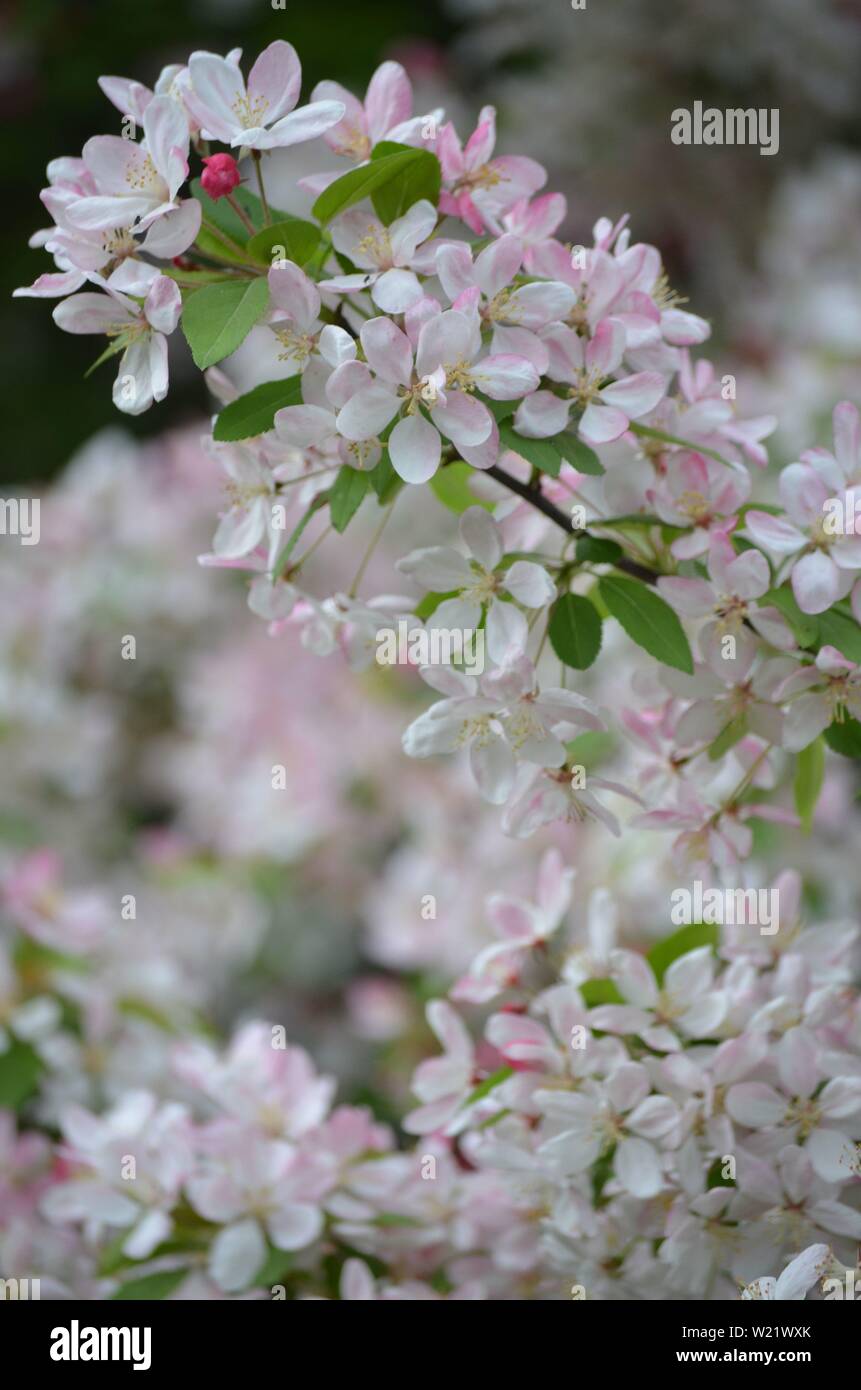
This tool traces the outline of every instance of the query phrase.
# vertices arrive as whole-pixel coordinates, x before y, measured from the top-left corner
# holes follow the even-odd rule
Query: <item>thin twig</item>
[[[363,576],[391,514],[397,498],[397,493],[385,510],[384,514],[374,532],[368,547],[353,581],[349,591],[349,598],[355,598]]]
[[[574,526],[571,519],[548,499],[544,495],[540,490],[520,481],[495,465],[483,470],[485,474],[491,477],[535,507],[569,535],[589,535],[586,530]],[[625,556],[613,562],[616,568],[651,585],[655,584],[659,576],[657,572]]]

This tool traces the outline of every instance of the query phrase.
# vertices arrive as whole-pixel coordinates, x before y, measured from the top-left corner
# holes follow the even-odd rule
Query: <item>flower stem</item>
[[[250,235],[254,235],[256,230],[251,220],[244,210],[236,200],[232,194],[226,194],[226,201],[243,223]]]
[[[260,198],[263,210],[265,226],[271,226],[272,220],[270,211],[266,196],[262,172],[261,161],[261,155],[259,151],[252,151],[255,168]]]
[[[349,598],[355,598],[360,584],[368,564],[377,546],[394,507],[397,496],[386,507],[384,514],[374,532],[368,547],[353,581],[349,591]]]

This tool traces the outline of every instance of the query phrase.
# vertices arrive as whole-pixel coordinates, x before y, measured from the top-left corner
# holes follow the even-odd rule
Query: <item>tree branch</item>
[[[535,507],[569,535],[585,535],[590,534],[584,529],[575,527],[569,517],[545,497],[541,490],[520,481],[495,465],[482,471]],[[659,577],[657,572],[624,556],[613,562],[616,568],[646,583],[654,585]]]

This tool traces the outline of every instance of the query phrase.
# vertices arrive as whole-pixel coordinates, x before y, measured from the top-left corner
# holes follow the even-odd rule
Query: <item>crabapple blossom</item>
[[[524,198],[528,198],[546,183],[546,172],[538,162],[523,156],[493,156],[496,140],[496,112],[492,106],[486,106],[480,111],[478,126],[463,145],[451,121],[439,130],[436,147],[442,170],[444,190],[440,198],[441,209],[465,222],[475,234],[480,236],[485,229],[498,233],[500,229],[500,215]]]
[[[493,661],[500,664],[525,650],[528,634],[527,619],[515,604],[503,599],[503,594],[530,609],[542,609],[554,599],[555,585],[546,570],[535,562],[515,561],[507,570],[496,572],[505,552],[501,528],[482,507],[472,507],[463,513],[460,522],[460,537],[468,552],[467,558],[452,547],[432,547],[412,552],[397,563],[398,570],[416,580],[427,589],[457,595],[440,603],[433,614],[432,625],[465,630],[477,629],[485,606],[488,651]]]
[[[53,316],[59,327],[68,332],[82,334],[105,334],[116,342],[112,350],[122,352],[113,393],[114,405],[128,414],[137,415],[148,409],[153,402],[164,398],[168,389],[167,336],[176,328],[181,308],[181,296],[177,285],[166,276],[156,274],[149,284],[142,304],[108,285],[106,294],[79,293],[65,300],[55,308]],[[134,284],[132,291],[143,289],[142,285]]]
[[[71,226],[81,231],[102,231],[133,226],[141,231],[175,208],[177,194],[188,174],[189,133],[186,120],[176,103],[166,96],[155,96],[143,116],[143,141],[140,145],[117,136],[94,137],[83,147],[83,163],[93,182],[93,193],[68,201],[64,214]]]
[[[748,1283],[742,1291],[741,1298],[747,1300],[803,1301],[812,1286],[825,1275],[830,1266],[830,1250],[826,1244],[813,1244],[792,1259],[777,1278],[770,1276],[761,1276]]]
[[[849,714],[856,719],[861,715],[861,674],[857,665],[832,646],[822,646],[812,664],[805,665],[788,676],[779,687],[780,697],[789,699],[786,717],[786,747],[793,752],[804,748],[835,720],[839,723]]]
[[[301,83],[301,66],[294,47],[284,40],[275,40],[256,58],[246,82],[237,61],[203,51],[193,52],[188,61],[189,84],[183,91],[184,102],[199,125],[203,138],[258,151],[297,145],[321,135],[343,118],[346,109],[342,101],[322,100],[297,108]]]
[[[820,614],[848,594],[854,581],[854,571],[861,568],[861,536],[830,534],[824,524],[826,515],[825,504],[831,493],[821,473],[810,463],[799,462],[784,469],[780,478],[780,493],[787,520],[753,508],[745,514],[745,528],[756,543],[769,553],[791,558],[790,571],[793,592],[802,612]]]
[[[758,551],[750,550],[738,555],[725,533],[713,535],[708,552],[709,581],[693,578],[663,577],[657,582],[659,591],[680,614],[693,617],[710,617],[699,633],[700,647],[711,664],[723,659],[722,643],[725,636],[733,636],[735,649],[741,646],[752,660],[756,646],[755,635],[748,636],[747,624],[775,647],[784,650],[794,650],[795,640],[786,621],[777,609],[767,605],[763,607],[751,602],[762,597],[770,589],[771,580],[767,562]]]
[[[548,390],[536,391],[524,399],[518,408],[515,419],[516,428],[527,437],[544,438],[558,433],[567,427],[571,410],[575,405],[582,410],[578,425],[580,437],[591,445],[610,443],[620,438],[628,428],[630,421],[646,414],[653,409],[665,392],[665,380],[658,372],[640,372],[618,380],[608,379],[621,365],[625,343],[625,327],[618,319],[606,318],[599,323],[594,335],[587,343],[573,330],[564,325],[551,326],[542,337],[550,355],[548,377],[569,387],[565,396],[559,396]]]
[[[323,133],[324,141],[334,153],[346,156],[358,162],[367,161],[375,144],[385,140],[409,145],[420,142],[429,123],[434,126],[442,119],[442,113],[439,109],[422,116],[413,116],[412,84],[402,65],[393,61],[386,61],[377,68],[370,80],[363,103],[338,82],[326,80],[318,83],[312,91],[312,101],[339,101],[346,110],[340,121]]]
[[[343,275],[320,281],[320,288],[333,293],[349,294],[368,289],[375,304],[386,314],[401,314],[420,300],[424,293],[412,263],[423,264],[421,250],[436,226],[437,216],[434,206],[425,199],[416,203],[401,217],[395,219],[387,228],[377,218],[353,208],[335,222],[332,229],[332,241],[337,251],[348,258],[365,273]]]
[[[415,343],[387,317],[376,317],[363,324],[359,337],[373,377],[369,385],[359,388],[338,412],[338,429],[347,439],[359,441],[377,436],[397,416],[397,421],[387,441],[393,467],[405,481],[418,484],[429,480],[438,470],[441,456],[441,433],[457,447],[480,445],[488,439],[493,427],[492,415],[473,393],[480,389],[493,399],[508,400],[535,389],[539,377],[532,363],[514,354],[498,354],[475,360],[483,348],[477,320],[453,309],[431,316],[420,329]],[[422,413],[421,406],[426,406],[429,418]]]
[[[511,233],[499,237],[473,260],[471,248],[465,243],[454,242],[441,246],[436,255],[436,271],[454,309],[477,309],[482,323],[492,328],[491,351],[516,353],[529,359],[540,373],[548,371],[549,355],[536,330],[544,329],[557,320],[564,320],[577,302],[575,292],[565,283],[533,281],[512,290],[511,285],[521,266],[523,249],[520,239]]]
[[[536,904],[500,894],[493,894],[487,904],[487,918],[500,940],[483,949],[474,959],[469,972],[452,987],[452,1000],[485,1003],[504,987],[516,981],[523,961],[533,947],[542,945],[555,931],[570,902],[574,870],[564,868],[559,852],[550,849],[543,858],[539,868]]]
[[[591,1026],[613,1033],[637,1033],[650,1047],[662,1052],[679,1050],[679,1033],[688,1038],[713,1036],[725,1016],[726,1002],[720,991],[713,989],[714,961],[708,948],[701,948],[681,957],[670,966],[661,989],[643,959],[620,950],[611,959],[610,976],[627,1002],[621,1005],[605,1004],[592,1011],[590,1020]]]
[[[672,542],[671,551],[679,560],[695,558],[708,552],[712,541],[727,535],[737,525],[737,510],[749,497],[751,485],[749,475],[742,467],[728,468],[697,453],[672,456],[664,475],[646,497],[661,520],[671,525],[692,528]]]
[[[0,1277],[21,1250],[21,1212],[67,1288],[113,1297],[133,1273],[176,1278],[172,1298],[263,1298],[276,1269],[292,1300],[556,1300],[585,1279],[590,1299],[804,1297],[828,1259],[848,1269],[860,1238],[861,1044],[853,865],[841,838],[856,825],[851,772],[861,714],[859,540],[827,529],[826,510],[861,482],[859,412],[845,400],[833,410],[833,446],[793,450],[771,503],[765,442],[775,427],[752,368],[737,415],[734,380],[696,353],[711,329],[670,286],[659,249],[634,240],[626,216],[595,221],[589,247],[568,245],[568,207],[535,160],[497,153],[493,106],[465,141],[439,111],[416,118],[405,70],[386,61],[361,99],[324,79],[301,107],[299,57],[278,39],[242,74],[239,51],[169,64],[151,89],[126,78],[102,78],[105,95],[144,131],[140,142],[101,135],[50,165],[42,201],[53,223],[31,238],[55,263],[19,296],[60,299],[53,316],[66,332],[107,334],[107,357],[122,353],[115,404],[135,415],[167,394],[167,336],[179,324],[216,404],[204,444],[152,444],[140,469],[113,435],[46,495],[44,551],[5,569],[4,635],[18,665],[0,683],[0,713],[13,768],[0,810],[4,919],[0,927],[0,1059],[21,1121],[0,1114],[0,1145],[16,1186],[0,1186],[13,1223],[0,1242]],[[750,922],[669,924],[672,895],[692,870],[719,893],[774,892],[773,935]],[[420,638],[446,627],[484,633],[489,664],[474,675],[465,659],[384,671],[379,638],[396,623]],[[316,139],[356,167],[299,181],[317,200],[302,218],[269,206],[262,152],[285,149],[282,189],[297,182],[287,149]],[[196,528],[219,513],[206,570],[240,570],[244,585],[162,581],[200,547]],[[400,1146],[368,1110],[334,1105],[338,1076],[403,1122]],[[145,680],[117,679],[115,634],[136,632]],[[68,888],[60,863],[80,874],[100,846],[93,888]],[[346,940],[366,987],[360,1000],[338,946]],[[63,858],[49,847],[58,803],[67,825]],[[228,202],[250,153],[257,185]],[[357,1036],[343,1036],[344,999]]]

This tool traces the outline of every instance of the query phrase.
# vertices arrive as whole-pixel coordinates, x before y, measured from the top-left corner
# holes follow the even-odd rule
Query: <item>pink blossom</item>
[[[437,221],[436,210],[428,200],[420,200],[402,216],[394,219],[387,228],[374,216],[357,208],[350,209],[334,222],[332,230],[334,248],[366,273],[347,274],[320,280],[320,288],[331,293],[350,294],[369,289],[374,302],[386,314],[401,314],[422,299],[423,291],[415,271],[425,267],[421,249],[433,232]]]
[[[853,583],[853,572],[861,567],[861,536],[829,534],[824,525],[829,489],[821,474],[809,463],[795,463],[784,469],[780,478],[780,495],[787,519],[754,509],[745,514],[745,529],[758,545],[775,555],[791,557],[791,577],[793,592],[800,608],[806,613],[817,614],[823,612],[849,593]]]
[[[237,62],[203,51],[192,52],[188,66],[190,84],[183,92],[184,102],[199,125],[204,139],[220,141],[234,147],[263,150],[296,145],[321,135],[342,120],[346,109],[342,101],[322,100],[297,108],[301,84],[301,65],[292,44],[276,39],[256,59],[246,83]]]
[[[369,159],[374,146],[383,140],[406,144],[418,144],[422,137],[422,131],[429,121],[435,123],[442,117],[440,111],[413,117],[413,94],[410,79],[400,63],[387,60],[377,68],[370,80],[363,103],[339,83],[327,80],[318,83],[310,94],[313,102],[329,101],[342,103],[345,114],[322,135],[325,142],[336,154],[347,156],[360,164]]]
[[[93,137],[83,148],[83,162],[93,181],[95,191],[69,202],[65,212],[69,223],[80,231],[105,231],[133,226],[141,231],[178,206],[175,196],[188,174],[189,131],[186,120],[179,107],[168,96],[156,96],[149,104],[143,118],[144,141],[140,144],[115,136]]]
[[[141,306],[126,294],[108,286],[106,295],[86,293],[75,294],[58,305],[53,312],[54,320],[64,331],[81,334],[105,334],[116,340],[115,351],[123,351],[113,392],[114,405],[125,413],[138,415],[166,397],[168,387],[167,337],[177,325],[181,308],[181,296],[177,284],[167,277],[154,273],[148,284],[133,282],[129,291],[146,294]]]
[[[861,716],[861,669],[832,646],[825,645],[817,654],[813,664],[803,666],[783,682],[779,691],[780,698],[789,700],[786,716],[785,746],[791,751],[799,751],[810,743],[834,721],[841,724],[847,713],[857,719]]]
[[[519,560],[503,571],[496,571],[505,553],[501,528],[482,507],[471,507],[464,512],[460,521],[460,536],[468,552],[467,558],[452,547],[426,547],[412,552],[397,563],[397,570],[415,579],[427,590],[456,595],[438,604],[428,626],[471,631],[480,627],[482,607],[486,607],[486,631],[488,652],[494,662],[501,663],[525,650],[528,635],[527,620],[516,603],[530,609],[544,609],[556,596],[556,587],[545,569],[534,562]],[[517,603],[501,601],[503,593]]]
[[[417,484],[428,481],[438,469],[441,453],[440,432],[459,448],[479,446],[489,438],[494,422],[486,407],[471,394],[478,388],[494,399],[513,399],[536,388],[539,376],[527,359],[506,354],[479,358],[482,347],[477,320],[451,309],[429,318],[419,330],[414,350],[411,339],[388,318],[380,317],[364,322],[359,336],[373,377],[371,383],[356,390],[337,415],[338,430],[347,440],[360,441],[377,436],[396,416],[397,420],[387,442],[393,467],[405,481]],[[419,410],[420,403],[428,407],[429,421]]]
[[[444,186],[440,199],[440,210],[463,220],[479,237],[485,229],[498,234],[501,230],[500,216],[519,201],[532,195],[546,182],[546,171],[535,160],[522,156],[505,156],[492,158],[496,140],[496,114],[494,106],[485,106],[480,112],[478,125],[464,147],[450,121],[439,130],[436,149],[442,167]]]
[[[666,391],[665,379],[657,372],[644,372],[612,379],[621,365],[625,346],[625,328],[619,320],[608,318],[600,322],[593,337],[587,342],[565,325],[551,326],[541,337],[551,356],[547,376],[569,387],[565,396],[558,396],[548,390],[536,391],[520,403],[515,416],[515,427],[523,435],[536,438],[552,436],[567,428],[572,405],[582,411],[578,423],[580,437],[591,445],[607,444],[619,438],[628,428],[630,421],[650,412]]]
[[[647,500],[663,521],[671,525],[691,528],[672,542],[671,551],[679,560],[695,558],[706,553],[712,542],[726,536],[737,524],[737,510],[749,497],[751,484],[748,473],[740,466],[730,468],[695,452],[672,456],[663,475],[654,487],[646,492]]]

